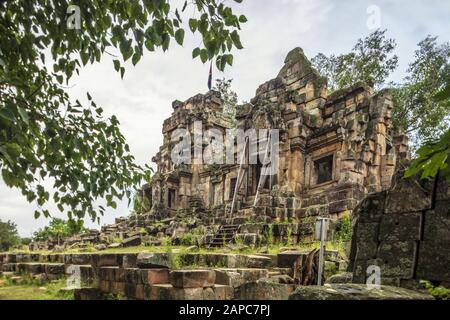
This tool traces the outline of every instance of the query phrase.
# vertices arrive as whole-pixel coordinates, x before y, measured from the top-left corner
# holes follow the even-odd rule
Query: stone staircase
[[[217,247],[221,247],[226,244],[231,243],[233,240],[234,235],[239,231],[240,225],[238,224],[228,224],[226,225],[221,225],[214,236],[211,240],[208,247],[211,248]]]

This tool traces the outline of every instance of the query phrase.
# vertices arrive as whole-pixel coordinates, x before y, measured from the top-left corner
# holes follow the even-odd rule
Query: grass
[[[0,300],[68,300],[73,299],[72,295],[59,293],[60,289],[66,286],[66,280],[61,280],[53,281],[43,284],[39,284],[35,282],[26,279],[20,283],[16,284],[11,283],[7,278],[0,277]]]
[[[83,253],[97,253],[101,254],[112,253],[138,253],[143,252],[150,253],[174,251],[178,253],[185,253],[189,252],[202,253],[223,253],[246,254],[259,254],[262,248],[267,248],[269,254],[277,254],[287,248],[289,249],[303,251],[310,251],[320,247],[320,241],[311,241],[309,242],[304,242],[297,244],[285,244],[287,243],[272,244],[265,246],[253,248],[249,247],[242,250],[238,249],[225,250],[222,248],[214,248],[210,249],[204,248],[199,248],[193,251],[188,251],[187,248],[191,246],[183,245],[177,245],[179,246],[165,244],[161,245],[146,246],[142,245],[138,246],[122,248],[111,248],[100,251],[94,250],[84,251],[80,249],[65,250],[64,252],[38,251],[15,250],[14,253],[52,254]],[[326,242],[326,249],[331,250],[336,250],[345,255],[344,252],[344,248],[342,242],[336,241]]]

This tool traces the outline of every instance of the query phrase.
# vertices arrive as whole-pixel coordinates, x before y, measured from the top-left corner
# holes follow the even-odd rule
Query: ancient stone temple
[[[373,89],[362,83],[343,90],[328,93],[326,80],[312,66],[300,48],[296,48],[287,55],[282,68],[276,77],[259,86],[253,99],[248,103],[237,107],[236,123],[238,129],[279,129],[278,158],[277,172],[269,178],[261,180],[262,163],[248,164],[239,160],[237,147],[232,151],[235,161],[231,164],[199,164],[194,162],[177,164],[172,161],[171,155],[178,140],[172,138],[175,130],[182,129],[192,133],[199,122],[202,130],[213,129],[224,134],[233,125],[233,121],[224,114],[222,101],[219,93],[214,91],[197,95],[183,102],[173,101],[173,114],[163,123],[164,144],[153,159],[157,166],[157,171],[150,185],[144,187],[143,192],[150,202],[151,213],[157,217],[170,217],[181,211],[190,211],[202,212],[212,219],[211,223],[229,223],[238,219],[252,219],[256,221],[311,221],[317,216],[328,216],[335,220],[343,215],[351,213],[357,204],[366,194],[387,189],[390,185],[397,161],[409,157],[406,135],[395,135],[392,128],[392,111],[394,107],[389,91],[385,90],[375,93]],[[212,142],[204,137],[201,141],[192,143],[187,151],[193,153],[195,147],[204,150]],[[232,209],[233,196],[235,201]]]

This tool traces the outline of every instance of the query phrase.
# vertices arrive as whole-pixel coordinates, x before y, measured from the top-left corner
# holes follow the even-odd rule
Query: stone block
[[[367,261],[367,265],[378,265],[381,269],[381,278],[389,278],[394,277],[407,279],[413,277],[413,272],[416,250],[416,241],[385,241],[380,244],[378,250],[377,259],[369,260]]]
[[[65,271],[64,264],[60,263],[54,263],[50,264],[51,263],[43,265],[45,269],[45,273],[47,274],[58,275],[64,275]]]
[[[106,280],[100,280],[99,283],[99,289],[101,292],[108,293],[111,291],[111,282]]]
[[[162,269],[141,269],[140,271],[142,279],[142,283],[151,285],[158,284],[166,284],[170,282],[169,279],[169,271],[166,267]]]
[[[118,256],[118,263],[120,267],[125,268],[136,268],[137,266],[137,254],[123,254],[119,255]]]
[[[174,288],[199,288],[210,287],[214,285],[215,281],[215,272],[212,270],[178,270],[170,272],[170,281]]]
[[[259,279],[268,277],[268,269],[246,268],[223,268],[221,269],[215,269],[216,277],[216,284],[232,286],[233,287],[237,287],[245,283],[249,282],[253,282],[259,280]]]
[[[282,284],[264,281],[259,281],[253,282],[246,283],[238,287],[235,293],[235,299],[240,300],[287,300],[289,296],[294,290],[294,285],[286,284]]]
[[[4,263],[16,263],[16,254],[6,254],[4,258]]]
[[[96,264],[97,267],[112,266],[118,266],[118,263],[117,254],[110,253],[106,253],[104,254],[99,254],[98,256],[98,260]]]
[[[120,268],[118,267],[100,267],[98,270],[98,275],[100,280],[113,281],[115,281],[115,272]]]
[[[297,251],[284,251],[286,252],[282,252],[277,255],[277,266],[283,268],[293,268],[295,262],[299,256],[306,256],[310,253],[309,252]]]
[[[441,241],[438,239],[435,241],[422,241],[419,246],[418,261],[417,265],[416,278],[418,279],[450,282],[450,241]]]
[[[137,285],[138,284],[134,283],[125,282],[125,284],[124,295],[128,298],[132,299],[136,299],[136,293]]]
[[[446,179],[441,177],[438,181],[437,183],[436,192],[436,201],[446,200],[450,200],[450,184]]]
[[[379,223],[358,223],[356,227],[355,233],[356,249],[356,259],[371,259],[375,257],[377,253],[378,243],[378,233]]]
[[[355,260],[353,268],[353,273],[352,282],[355,283],[366,283],[367,271],[367,260],[363,259],[364,260]]]
[[[419,180],[412,178],[407,179],[399,179],[391,190],[387,191],[385,207],[385,213],[398,213],[422,211],[423,210],[430,209],[432,205],[432,198],[433,182],[431,179]]]
[[[137,268],[126,268],[128,269],[124,269],[124,275],[125,281],[128,285],[128,283],[134,284],[138,284],[142,283],[142,281],[141,270]]]
[[[147,296],[146,291],[145,285],[143,284],[137,284],[136,287],[135,295],[135,299],[140,300],[145,300]]]
[[[16,272],[17,266],[17,264],[15,263],[4,263],[3,266],[3,270],[1,271],[6,272]]]
[[[170,268],[171,264],[171,256],[167,253],[139,253],[137,257],[137,266],[140,268]]]
[[[45,272],[45,271],[42,264],[38,263],[24,263],[24,271],[29,274],[34,275],[39,274]]]
[[[383,285],[379,288],[370,288],[365,284],[330,284],[323,286],[299,286],[292,295],[289,296],[289,300],[434,300],[430,295],[423,293],[406,289]]]
[[[158,285],[154,285],[150,286],[150,290],[149,299],[152,300],[174,300],[173,297],[173,286],[170,284],[156,284]]]
[[[420,236],[421,212],[410,212],[412,213],[391,214],[387,214],[383,216],[381,221],[380,228],[379,237],[378,237],[380,241],[401,241],[420,240]]]
[[[142,241],[140,236],[138,235],[131,237],[123,240],[122,242],[122,246],[125,247],[138,246],[140,245]]]
[[[159,285],[150,286],[150,291],[149,298],[152,300],[195,300],[214,299],[218,296],[214,290],[214,288],[206,288],[206,290],[203,288],[176,288],[169,284],[157,284]]]
[[[64,263],[68,264],[83,265],[92,265],[93,263],[93,255],[91,254],[67,254],[65,255],[64,256]]]
[[[353,199],[347,199],[338,201],[332,202],[330,202],[328,207],[329,213],[342,212],[342,211],[351,210],[357,205],[357,200]]]
[[[246,258],[246,260],[245,267],[250,268],[265,268],[271,266],[272,266],[272,258],[268,256],[258,255],[248,255],[244,257]]]
[[[353,274],[350,272],[345,272],[343,273],[335,274],[329,277],[326,281],[326,283],[351,283],[353,278]]]
[[[100,291],[98,288],[90,287],[85,287],[81,288],[76,288],[74,291],[74,299],[77,300],[101,300],[101,296]]]
[[[450,242],[450,200],[445,201],[436,201],[434,209],[425,211],[424,228],[424,241],[445,241]]]
[[[89,265],[82,265],[77,267],[79,267],[79,269],[82,283],[90,283],[95,280],[96,276],[96,274],[93,267]]]
[[[125,296],[125,282],[120,282],[114,281],[116,282],[110,282],[110,289],[112,294],[116,295]]]
[[[379,192],[381,193],[370,194],[362,201],[355,215],[357,216],[358,222],[365,223],[374,223],[380,221],[384,211],[385,197],[385,192]]]

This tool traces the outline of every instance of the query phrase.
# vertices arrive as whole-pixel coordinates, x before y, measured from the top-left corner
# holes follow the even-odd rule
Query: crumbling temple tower
[[[210,165],[204,164],[174,164],[170,157],[176,142],[171,139],[174,130],[182,128],[192,132],[195,122],[200,122],[203,129],[215,128],[223,133],[232,126],[232,121],[224,113],[220,94],[214,91],[197,95],[184,102],[173,101],[173,114],[163,124],[164,143],[153,160],[157,165],[157,171],[151,183],[142,190],[150,202],[151,214],[161,218],[173,216],[178,212],[202,212],[211,219],[211,223],[225,223],[231,219],[254,219],[258,221],[305,221],[319,216],[328,216],[335,220],[346,214],[350,214],[357,204],[369,193],[382,191],[389,188],[398,160],[409,157],[406,135],[395,135],[392,126],[393,101],[388,90],[383,90],[377,93],[370,87],[362,83],[328,94],[326,79],[318,74],[300,48],[296,48],[287,55],[283,67],[275,78],[259,86],[254,97],[249,103],[237,107],[236,123],[238,128],[246,130],[252,128],[279,128],[279,154],[278,173],[260,187],[258,198],[255,202],[261,170],[261,164],[249,164],[242,167],[242,179],[237,179],[240,164],[235,150],[235,164]],[[237,190],[235,209],[230,211],[235,189]]]

